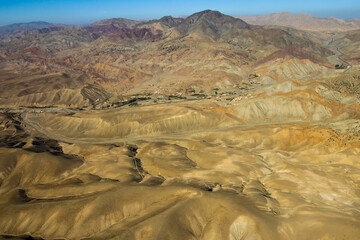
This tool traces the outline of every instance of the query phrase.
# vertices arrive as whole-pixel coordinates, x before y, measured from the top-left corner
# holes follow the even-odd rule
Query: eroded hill
[[[226,97],[173,102],[154,103],[150,100],[142,102],[142,106],[127,106],[105,110],[75,110],[55,108],[43,109],[22,109],[2,114],[1,142],[0,231],[5,236],[20,236],[29,235],[46,239],[62,238],[73,239],[299,239],[357,239],[359,232],[360,177],[359,164],[359,98],[349,84],[338,90],[336,79],[326,81],[298,83],[293,81],[269,85],[236,96],[232,100]]]
[[[311,74],[330,73],[334,66],[328,62],[328,57],[333,56],[335,53],[322,44],[313,36],[304,34],[293,29],[253,26],[241,20],[213,11],[207,10],[192,15],[185,19],[166,17],[157,20],[141,22],[124,19],[113,19],[100,21],[88,26],[80,27],[65,26],[61,28],[50,27],[38,30],[20,32],[2,37],[0,43],[1,76],[0,83],[2,89],[9,88],[9,78],[14,86],[20,85],[18,91],[11,91],[11,96],[1,96],[0,101],[2,106],[16,105],[21,106],[35,105],[40,106],[48,105],[75,106],[79,107],[92,104],[97,100],[103,102],[109,99],[112,103],[125,95],[144,94],[159,95],[180,93],[184,94],[188,91],[209,92],[216,88],[233,90],[236,85],[248,80],[249,73],[260,67],[262,75],[269,74],[274,81],[284,81],[283,74],[275,72],[265,64],[276,56],[281,58],[291,49],[288,59],[296,62],[297,68],[303,69],[290,76],[295,79],[301,79]],[[90,85],[102,90],[105,97],[93,99],[81,98],[81,89]],[[56,75],[68,77],[57,78],[56,84],[41,84],[41,89],[34,90],[41,79]],[[69,86],[67,79],[76,83]],[[290,65],[285,61],[284,66]]]
[[[0,216],[0,239],[264,239],[307,239],[357,239],[360,234],[360,72],[357,65],[356,32],[317,35],[288,28],[252,26],[243,21],[212,11],[204,11],[183,19],[167,17],[151,21],[134,21],[120,18],[100,21],[85,27],[19,32],[1,37],[0,54]],[[334,68],[334,64],[344,60],[354,64],[350,70]]]

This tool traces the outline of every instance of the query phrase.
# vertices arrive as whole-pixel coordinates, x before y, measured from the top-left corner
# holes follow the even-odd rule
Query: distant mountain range
[[[33,30],[45,28],[50,26],[54,24],[42,21],[33,21],[35,22],[23,23],[17,23],[4,26],[1,26],[0,29],[0,36],[11,33],[13,33],[19,30]]]
[[[335,70],[333,65],[343,63],[337,56],[341,54],[335,49],[338,44],[344,54],[343,59],[354,65],[360,63],[359,52],[360,32],[343,33],[338,37],[326,35],[323,40],[320,36],[296,29],[276,26],[262,26],[252,25],[240,19],[229,16],[216,11],[206,10],[191,15],[185,19],[166,16],[152,21],[138,21],[122,18],[106,19],[84,26],[52,25],[48,23],[37,23],[13,25],[12,32],[0,37],[0,106],[15,105],[23,106],[34,105],[67,105],[81,106],[109,101],[117,101],[123,97],[139,94],[173,94],[178,93],[187,94],[195,92],[212,93],[214,88],[224,91],[231,91],[249,78],[250,74],[270,77],[266,81],[283,81],[287,79],[306,79],[313,74],[325,73]]]
[[[337,31],[342,32],[360,29],[360,19],[355,19],[347,20],[330,17],[331,18],[321,18],[313,17],[312,15],[303,13],[298,14],[294,14],[287,12],[283,12],[281,13],[274,13],[266,15],[240,16],[236,17],[245,21],[246,23],[256,25],[274,25],[290,27],[302,30],[313,31]],[[89,25],[92,29],[97,26],[111,25],[116,28],[132,27],[154,22],[161,21],[161,23],[169,27],[172,27],[184,21],[188,16],[179,16],[178,18],[174,18],[167,16],[159,20],[147,21],[139,21],[120,18],[107,19],[101,20]],[[42,21],[33,21],[35,22],[23,23],[16,23],[8,25],[0,26],[0,36],[26,30],[37,30],[59,25]]]
[[[314,31],[349,31],[353,30],[360,29],[360,19],[355,19],[347,20],[335,18],[316,18],[309,14],[300,13],[295,15],[287,12],[280,13],[276,13],[265,15],[257,16],[259,15],[249,16],[239,16],[237,17],[245,21],[250,24],[259,25],[272,25],[285,26],[299,29],[303,30]]]

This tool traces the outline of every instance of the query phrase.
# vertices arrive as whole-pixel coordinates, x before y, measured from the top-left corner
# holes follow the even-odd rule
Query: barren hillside
[[[169,17],[148,21],[137,21],[120,18],[102,20],[83,27],[68,26],[19,31],[5,34],[0,39],[0,239],[212,239],[277,240],[360,239],[360,80],[358,32],[314,33],[278,26],[256,26],[215,11],[206,10],[183,19]]]

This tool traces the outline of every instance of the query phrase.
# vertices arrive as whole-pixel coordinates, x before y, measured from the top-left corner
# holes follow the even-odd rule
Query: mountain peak
[[[221,13],[218,11],[209,10],[205,10],[200,12],[195,13],[185,19],[189,22],[194,22],[200,19],[206,19],[214,21],[218,19],[225,18],[232,18],[231,16],[225,15]]]
[[[216,38],[222,37],[225,33],[238,31],[240,29],[245,29],[250,28],[248,24],[242,20],[221,13],[217,11],[209,10],[206,10],[193,14],[185,19],[182,23],[177,26],[178,30],[183,33],[191,33],[189,32],[196,33],[206,35],[211,37]]]
[[[169,27],[173,27],[177,25],[183,21],[185,19],[179,18],[174,18],[170,16],[165,16],[163,17],[158,21]]]
[[[211,15],[219,17],[223,16],[225,15],[221,13],[221,12],[213,10],[207,9],[208,10],[204,10],[193,14],[194,15]]]

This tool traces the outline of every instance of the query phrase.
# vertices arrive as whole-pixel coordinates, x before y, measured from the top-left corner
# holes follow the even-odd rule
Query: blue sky
[[[166,15],[170,15],[174,17],[181,15],[189,15],[193,13],[207,9],[217,10],[229,15],[237,16],[242,15],[260,15],[278,12],[304,13],[308,13],[318,17],[333,17],[349,19],[352,18],[360,18],[360,0],[304,0],[300,1],[290,0],[205,0],[155,0],[151,1],[141,0],[42,0],[0,0],[0,25],[4,25],[14,23],[36,21],[45,21],[53,23],[76,24],[88,24],[101,19],[120,17],[141,20],[155,19]]]

